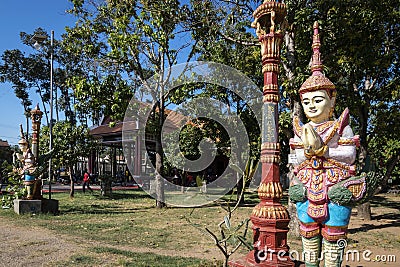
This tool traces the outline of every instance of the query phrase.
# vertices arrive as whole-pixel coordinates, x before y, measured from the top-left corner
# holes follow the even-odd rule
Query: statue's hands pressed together
[[[305,124],[302,131],[302,139],[304,147],[304,152],[307,158],[309,158],[315,155],[320,156],[324,155],[327,149],[327,147],[323,142],[321,138],[318,134],[310,124]]]
[[[24,159],[23,155],[20,153],[14,152],[13,154],[13,158],[22,162]]]

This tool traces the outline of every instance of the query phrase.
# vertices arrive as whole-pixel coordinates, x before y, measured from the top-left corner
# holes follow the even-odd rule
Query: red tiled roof
[[[107,125],[100,125],[90,130],[89,134],[95,136],[112,135],[118,135],[122,133],[122,128],[123,124],[122,122],[118,122],[114,127],[110,127],[107,123]]]
[[[9,143],[7,142],[9,141],[0,140],[0,147],[10,147]]]
[[[103,120],[101,125],[98,126],[91,129],[89,133],[94,136],[107,136],[122,135],[122,130],[125,125],[125,129],[134,130],[139,130],[138,126],[136,121],[127,121],[123,122],[119,121],[115,123],[114,127],[110,127],[111,120],[110,116],[106,116]],[[164,126],[166,131],[170,130],[175,129],[181,125],[182,125],[182,122],[189,122],[189,118],[177,112],[170,110],[166,110],[165,112],[168,117]],[[141,118],[139,124],[145,123]]]

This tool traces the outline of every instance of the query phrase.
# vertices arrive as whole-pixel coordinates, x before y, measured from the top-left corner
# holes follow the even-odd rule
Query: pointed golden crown
[[[18,143],[19,144],[24,144],[28,145],[28,143],[23,132],[22,124],[20,124],[20,134],[21,138]]]
[[[326,90],[330,96],[334,96],[336,91],[335,86],[322,72],[324,67],[321,60],[320,46],[319,27],[318,22],[315,22],[313,27],[314,29],[312,48],[313,50],[312,63],[311,68],[312,74],[302,85],[299,90],[300,94],[307,92],[321,90]]]

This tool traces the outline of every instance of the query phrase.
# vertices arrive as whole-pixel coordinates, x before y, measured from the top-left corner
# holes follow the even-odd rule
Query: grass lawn
[[[208,227],[215,233],[219,233],[217,225],[223,218],[225,214],[224,210],[217,205],[198,208],[172,208],[158,209],[154,208],[155,200],[151,198],[144,192],[140,190],[113,191],[113,198],[100,197],[97,193],[91,194],[76,193],[74,199],[70,199],[67,193],[53,193],[53,198],[59,200],[60,208],[60,214],[56,216],[44,214],[32,215],[16,215],[13,210],[0,210],[0,220],[5,220],[8,224],[28,227],[32,225],[45,229],[79,245],[83,245],[88,248],[68,255],[68,259],[50,264],[50,266],[202,266],[221,266],[223,256],[203,228]],[[352,247],[363,248],[374,246],[378,248],[391,248],[400,252],[400,244],[399,235],[392,235],[392,230],[387,228],[399,226],[400,209],[399,204],[400,197],[378,195],[372,202],[373,216],[379,219],[380,223],[375,220],[371,223],[364,223],[354,218],[354,230],[350,230],[349,243]],[[254,194],[246,196],[247,201],[245,205],[237,210],[232,221],[232,226],[248,218],[254,205],[258,202],[258,197]],[[291,249],[301,250],[300,239],[289,235],[288,240]],[[247,249],[243,246],[235,255],[236,257],[247,253]],[[248,234],[248,240],[252,240],[252,230]]]
[[[225,214],[224,210],[217,205],[200,208],[175,208],[155,209],[155,200],[140,190],[128,190],[126,191],[114,191],[112,198],[100,197],[97,192],[90,194],[75,193],[75,199],[70,199],[67,193],[53,193],[53,199],[59,200],[60,214],[56,216],[48,214],[26,215],[17,215],[11,210],[0,210],[0,220],[7,220],[16,225],[33,225],[44,228],[82,242],[88,242],[92,244],[87,251],[71,256],[68,262],[56,263],[65,266],[88,266],[88,263],[95,264],[97,259],[105,257],[116,256],[118,266],[150,266],[147,262],[157,262],[158,266],[219,266],[223,256],[214,245],[212,240],[203,229],[208,227],[217,233],[217,223],[222,220]],[[231,222],[234,224],[249,217],[253,204],[238,210],[237,217]],[[253,203],[257,196],[250,196],[248,201]],[[244,248],[241,253],[247,253]],[[191,223],[186,219],[190,218]]]

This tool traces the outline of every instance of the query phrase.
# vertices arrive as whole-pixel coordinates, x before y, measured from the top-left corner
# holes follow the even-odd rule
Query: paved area
[[[52,184],[51,191],[53,193],[66,192],[70,190],[70,186],[68,183],[67,185],[59,183]],[[140,187],[136,184],[127,184],[125,185],[117,184],[111,187],[113,191],[120,190],[132,190],[137,189]],[[44,184],[42,192],[46,195],[49,191],[49,186]],[[100,185],[90,185],[91,189],[95,191],[100,191]],[[77,191],[82,191],[82,185],[80,184],[75,184],[74,190]],[[0,192],[0,196],[2,193],[2,191],[6,191],[6,186],[8,185],[2,184]]]
[[[57,183],[58,184],[52,184],[51,188],[51,192],[62,192],[69,191],[70,189],[70,184],[66,185]],[[117,185],[112,186],[112,190],[122,190],[139,189],[138,185],[134,184],[130,184],[122,185],[119,184]],[[100,191],[100,185],[90,185],[91,188],[95,191]],[[75,184],[74,189],[78,191],[82,191],[82,185],[80,184]],[[48,185],[44,185],[43,189],[43,193],[48,193],[49,191],[49,187]]]

